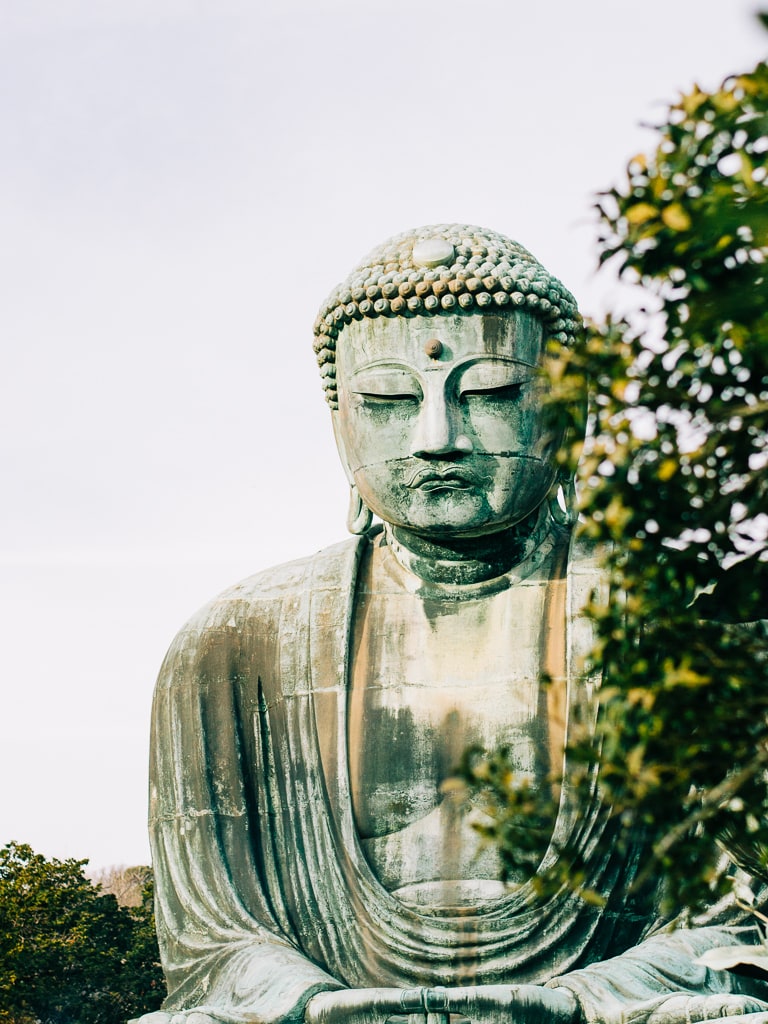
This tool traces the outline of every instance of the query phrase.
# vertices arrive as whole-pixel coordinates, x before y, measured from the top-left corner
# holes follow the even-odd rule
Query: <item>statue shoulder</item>
[[[360,548],[365,544],[365,538],[351,537],[308,556],[262,570],[227,589],[202,609],[198,615],[205,613],[207,609],[226,609],[285,599],[308,587],[325,587],[351,579],[359,559]]]
[[[314,593],[321,590],[331,595],[335,592],[340,606],[345,606],[352,592],[361,550],[367,542],[365,537],[352,537],[309,556],[263,570],[229,587],[198,610],[179,631],[166,657],[160,678],[167,677],[169,667],[182,661],[188,665],[205,657],[212,649],[233,651],[249,639],[277,637],[287,618],[299,619]]]

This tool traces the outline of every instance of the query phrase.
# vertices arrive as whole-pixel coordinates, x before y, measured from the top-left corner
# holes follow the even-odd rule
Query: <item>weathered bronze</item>
[[[331,296],[316,323],[316,345],[337,442],[350,485],[350,528],[358,536],[309,558],[268,570],[232,588],[200,612],[179,634],[163,666],[156,692],[152,734],[151,821],[159,934],[170,997],[158,1021],[371,1024],[395,1018],[414,1024],[448,1024],[451,1013],[489,1024],[514,1022],[686,1024],[726,1015],[757,1013],[752,1024],[768,1020],[761,984],[695,964],[703,950],[734,942],[735,919],[727,911],[696,929],[654,933],[653,892],[624,897],[643,852],[613,847],[597,805],[574,808],[563,798],[550,854],[567,839],[582,851],[588,867],[586,883],[605,898],[602,906],[585,903],[568,890],[543,899],[521,878],[502,884],[495,854],[478,850],[476,835],[442,784],[468,745],[509,746],[521,776],[544,788],[560,766],[571,722],[593,718],[595,679],[583,677],[580,658],[592,639],[581,609],[602,578],[590,551],[571,536],[553,454],[561,440],[543,423],[540,366],[545,337],[567,344],[579,325],[572,296],[518,244],[477,228],[446,224],[400,235],[379,248]]]

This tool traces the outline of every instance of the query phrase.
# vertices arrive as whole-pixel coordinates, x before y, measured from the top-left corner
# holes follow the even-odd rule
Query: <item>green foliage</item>
[[[589,608],[597,639],[587,669],[603,675],[597,736],[570,736],[573,791],[583,797],[590,789],[588,764],[597,762],[603,799],[626,836],[643,832],[652,848],[642,877],[665,877],[669,906],[701,906],[725,890],[729,881],[719,870],[723,843],[738,862],[768,879],[768,666],[765,619],[768,588],[768,297],[768,65],[760,64],[752,73],[734,76],[711,94],[696,88],[671,107],[652,156],[632,159],[623,185],[599,197],[601,259],[644,290],[646,308],[632,317],[589,326],[573,352],[553,352],[554,410],[569,419],[573,436],[583,435],[583,395],[590,395],[590,437],[563,454],[564,463],[579,470],[583,530],[602,550],[613,599]],[[531,808],[531,792],[505,779],[504,751],[463,764],[464,778],[484,796],[494,824],[488,827],[508,863],[536,864],[507,818],[540,820],[552,808]],[[566,855],[538,884],[580,886]]]
[[[123,984],[131,1002],[130,1017],[158,1009],[167,992],[159,955],[154,916],[154,883],[151,869],[146,868],[147,878],[143,886],[140,904],[136,907],[130,907],[128,912],[133,924],[131,942],[122,965]]]
[[[134,909],[121,908],[113,895],[105,895],[82,873],[86,861],[45,859],[26,845],[11,843],[0,850],[0,1019],[17,1024],[36,1021],[42,1024],[115,1024],[159,1006],[165,992],[154,931],[151,880],[146,885],[141,906]]]
[[[152,879],[152,870],[149,866],[143,865],[128,866],[122,865],[116,865],[93,872],[89,872],[88,876],[94,884],[98,885],[103,894],[113,893],[121,907],[139,907],[143,901],[145,888]]]

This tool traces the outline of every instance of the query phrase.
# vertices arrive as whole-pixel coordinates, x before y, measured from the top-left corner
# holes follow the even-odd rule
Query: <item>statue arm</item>
[[[165,1009],[183,1011],[197,1010],[228,1024],[244,1021],[285,1022],[302,1020],[306,1001],[317,992],[342,987],[337,981],[301,953],[267,893],[258,849],[254,849],[255,827],[243,773],[242,701],[249,699],[238,692],[238,636],[220,626],[220,616],[179,634],[166,659],[156,689],[153,710],[150,780],[150,828],[155,876],[157,929],[169,993]]]
[[[740,977],[727,971],[712,970],[695,962],[703,953],[715,947],[756,943],[760,938],[754,925],[741,928],[710,926],[690,929],[680,928],[670,932],[656,934],[618,956],[557,977],[546,984],[548,988],[569,990],[579,1003],[582,1019],[591,1024],[624,1024],[629,1020],[644,1024],[692,1024],[713,1018],[768,1010],[768,984]]]
[[[476,1024],[571,1024],[578,1019],[578,1006],[572,994],[566,990],[547,989],[536,985],[524,984],[402,989],[367,989],[320,993],[310,1000],[305,1014],[306,1024],[384,1024],[391,1017],[407,1017],[412,1021],[420,1020],[432,1024],[450,1024],[450,1014],[457,1014]]]

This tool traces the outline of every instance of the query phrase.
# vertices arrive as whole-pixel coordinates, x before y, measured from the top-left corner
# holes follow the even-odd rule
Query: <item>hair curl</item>
[[[364,318],[454,315],[513,312],[518,309],[529,311],[543,321],[549,338],[570,346],[582,323],[573,295],[522,246],[498,233],[471,225],[443,224],[426,226],[395,235],[371,251],[343,282],[334,288],[322,306],[314,325],[314,345],[327,401],[331,408],[338,408],[335,359],[336,343],[345,325]]]

